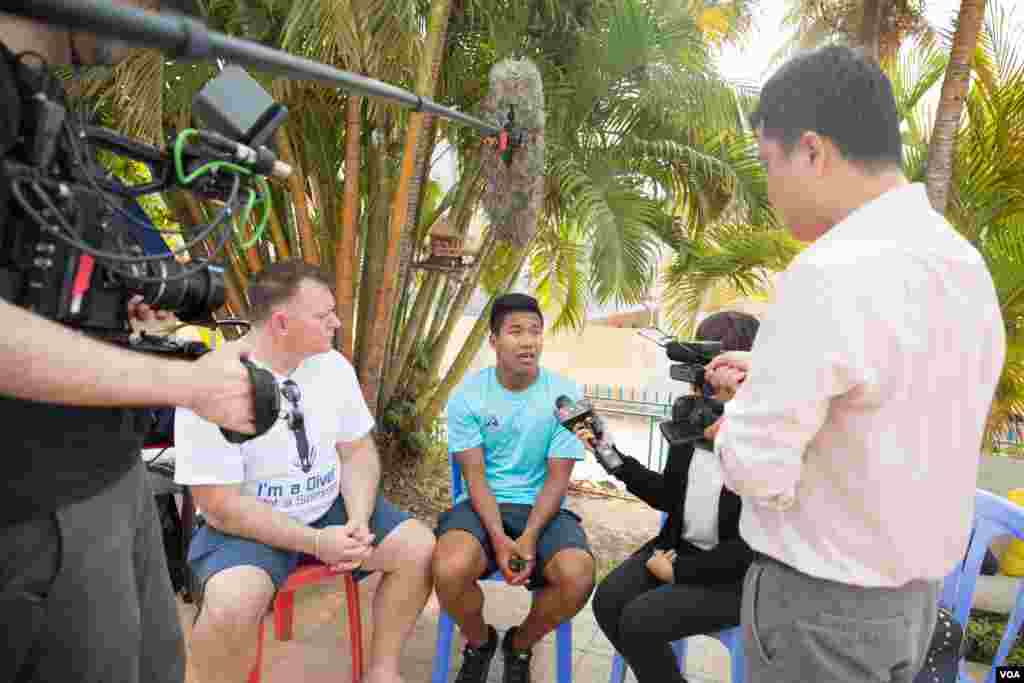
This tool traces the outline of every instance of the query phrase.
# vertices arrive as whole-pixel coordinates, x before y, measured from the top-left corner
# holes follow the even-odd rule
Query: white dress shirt
[[[705,551],[713,548],[719,543],[719,507],[724,478],[718,456],[697,446],[693,453],[688,471],[687,483],[684,506],[684,521],[683,538]]]
[[[916,579],[940,580],[963,558],[972,521],[981,437],[1005,355],[1005,331],[992,279],[979,253],[930,207],[923,184],[895,188],[852,213],[798,256],[780,278],[776,302],[764,316],[752,353],[750,372],[726,411],[716,442],[727,486],[743,497],[740,534],[756,550],[812,576],[864,587],[895,587]]]

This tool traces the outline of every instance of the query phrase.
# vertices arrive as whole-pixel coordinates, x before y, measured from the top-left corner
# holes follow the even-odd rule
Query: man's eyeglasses
[[[291,405],[291,410],[286,412],[284,416],[289,428],[294,432],[299,458],[300,466],[303,472],[308,473],[312,468],[312,462],[310,456],[310,450],[304,424],[304,415],[300,406],[301,396],[301,391],[297,383],[289,379],[283,381],[281,387],[281,394]]]

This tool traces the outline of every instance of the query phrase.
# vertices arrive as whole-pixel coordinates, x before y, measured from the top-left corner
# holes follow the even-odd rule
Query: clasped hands
[[[315,557],[335,571],[352,571],[361,567],[372,555],[374,535],[370,531],[366,523],[350,521],[343,525],[327,526],[317,531],[318,537],[315,550]]]
[[[533,535],[525,533],[515,540],[503,533],[498,538],[492,538],[497,564],[506,582],[510,585],[525,585],[536,565],[536,550],[537,540]],[[514,556],[526,563],[524,567],[518,571],[513,570],[511,563]]]
[[[705,381],[714,391],[714,397],[724,402],[731,400],[749,372],[750,366],[750,352],[742,351],[729,351],[721,354],[712,359],[705,367],[704,377]],[[707,440],[713,441],[723,419],[720,419],[705,429],[704,435]]]

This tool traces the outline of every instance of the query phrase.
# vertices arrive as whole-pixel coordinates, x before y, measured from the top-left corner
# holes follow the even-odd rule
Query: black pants
[[[625,561],[603,580],[597,588],[593,602],[593,608],[598,625],[635,674],[638,683],[680,683],[684,681],[671,648],[671,642],[684,637],[712,632],[736,626],[740,623],[741,583],[710,585],[684,584],[664,584],[650,574],[645,565],[651,554],[650,549],[642,549]]]
[[[22,683],[73,681],[80,683],[179,683],[184,680],[185,654],[182,633],[172,590],[153,496],[142,462],[111,486],[91,498],[62,508],[49,517],[0,530],[0,606],[0,645],[0,681]]]

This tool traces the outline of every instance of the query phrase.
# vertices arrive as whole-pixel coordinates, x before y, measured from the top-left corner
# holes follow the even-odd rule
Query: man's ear
[[[837,148],[827,139],[812,131],[805,131],[800,139],[801,150],[806,156],[811,167],[818,176],[824,175],[829,164],[835,160],[830,157],[839,152]]]
[[[269,322],[270,328],[273,334],[280,335],[285,334],[288,330],[289,322],[289,316],[284,310],[277,310],[272,313]]]

